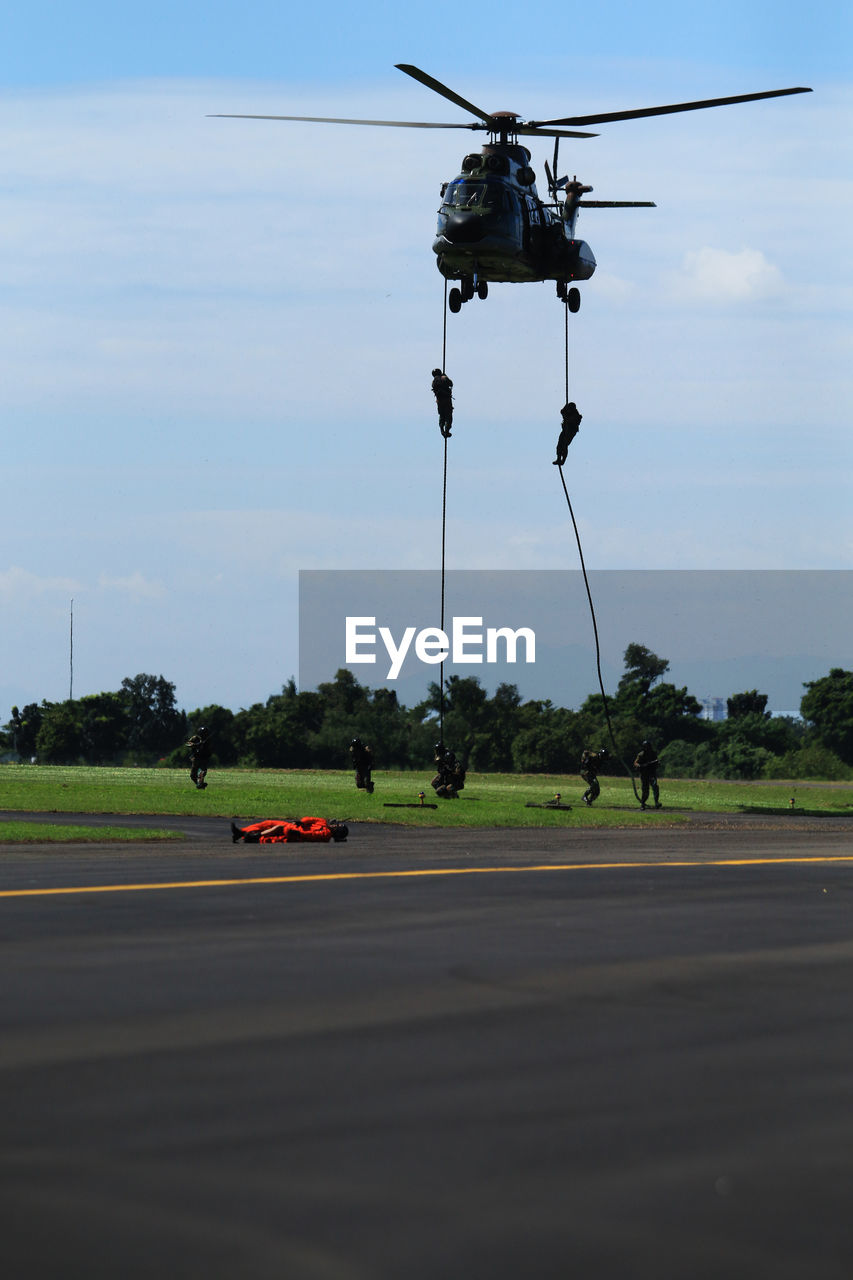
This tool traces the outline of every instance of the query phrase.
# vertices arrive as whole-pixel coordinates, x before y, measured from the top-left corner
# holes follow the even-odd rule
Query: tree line
[[[600,693],[589,695],[577,712],[552,705],[550,700],[523,701],[515,685],[502,683],[491,697],[476,678],[449,677],[442,700],[440,685],[430,683],[425,700],[410,709],[399,703],[394,690],[367,688],[345,668],[313,691],[298,692],[293,679],[265,702],[234,712],[215,703],[187,714],[176,706],[175,686],[163,677],[143,673],[122,681],[120,690],[15,708],[0,732],[0,752],[4,759],[56,764],[184,766],[187,761],[186,738],[203,725],[211,732],[214,766],[335,769],[349,767],[349,744],[356,735],[371,744],[377,769],[422,769],[430,764],[443,713],[443,739],[469,769],[477,771],[575,773],[584,747],[609,749],[613,773],[624,772],[644,739],[656,745],[664,774],[684,777],[853,779],[853,673],[835,667],[823,678],[806,684],[800,718],[774,717],[766,710],[767,695],[751,689],[728,698],[726,720],[704,721],[700,703],[685,689],[662,680],[670,663],[636,642],[625,650],[623,676],[606,704]]]

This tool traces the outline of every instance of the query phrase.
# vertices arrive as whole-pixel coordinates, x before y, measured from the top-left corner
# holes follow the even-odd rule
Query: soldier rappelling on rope
[[[432,372],[432,390],[436,398],[441,435],[445,438],[450,438],[453,414],[452,381],[441,369],[435,368]]]
[[[582,418],[574,402],[568,402],[561,411],[562,425],[556,448],[557,456],[552,465],[562,466],[566,461],[568,448],[575,436],[577,435]]]

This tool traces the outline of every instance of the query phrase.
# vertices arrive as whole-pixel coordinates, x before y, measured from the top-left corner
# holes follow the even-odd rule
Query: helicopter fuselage
[[[481,153],[465,156],[460,174],[452,181],[443,185],[436,237],[433,244],[439,270],[446,278],[496,282],[573,281],[590,279],[595,269],[595,258],[589,246],[574,235],[574,211],[569,217],[568,206],[545,205],[538,196],[528,150],[516,144],[495,144],[484,146]]]

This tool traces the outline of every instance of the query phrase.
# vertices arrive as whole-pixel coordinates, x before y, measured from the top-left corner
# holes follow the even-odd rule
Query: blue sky
[[[805,64],[823,76],[847,78],[849,71],[851,20],[847,4],[816,2],[807,12],[791,2],[722,0],[714,4],[604,2],[568,10],[560,1],[528,3],[516,24],[505,10],[484,21],[477,12],[446,0],[402,6],[391,2],[311,6],[249,0],[245,3],[187,3],[180,0],[151,0],[144,6],[33,0],[26,6],[4,4],[2,72],[7,85],[91,83],[125,77],[213,77],[363,84],[375,81],[387,66],[428,56],[447,74],[470,76],[479,69],[515,70],[515,76],[548,64],[565,67],[564,80],[582,71],[577,62],[659,60],[687,66],[693,61],[736,69],[778,71],[799,69]]]
[[[484,107],[543,117],[809,84],[813,95],[602,127],[600,137],[561,147],[561,161],[607,199],[656,199],[658,209],[585,211],[579,229],[600,262],[572,328],[572,393],[585,417],[566,472],[592,568],[850,569],[851,167],[850,18],[843,4],[673,4],[525,5],[522,26],[504,16],[484,24],[457,5],[173,4],[137,8],[91,3],[4,5],[0,57],[0,405],[7,449],[0,545],[0,706],[68,695],[68,602],[75,600],[75,695],[113,687],[140,670],[166,675],[186,708],[216,700],[236,708],[267,697],[297,670],[296,589],[299,568],[433,568],[440,550],[441,449],[428,373],[440,358],[442,285],[430,250],[440,182],[455,175],[469,135],[209,119],[209,112],[245,111],[459,121],[461,113],[393,68],[412,61]],[[575,568],[577,555],[551,460],[562,401],[562,314],[550,286],[500,286],[449,321],[447,366],[457,389],[448,507],[448,561],[455,568]],[[838,664],[850,666],[849,638],[839,636]]]

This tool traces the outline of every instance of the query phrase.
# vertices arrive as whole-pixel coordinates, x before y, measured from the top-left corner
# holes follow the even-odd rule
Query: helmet
[[[434,368],[432,371],[432,376],[441,376],[442,372],[441,368]]]

